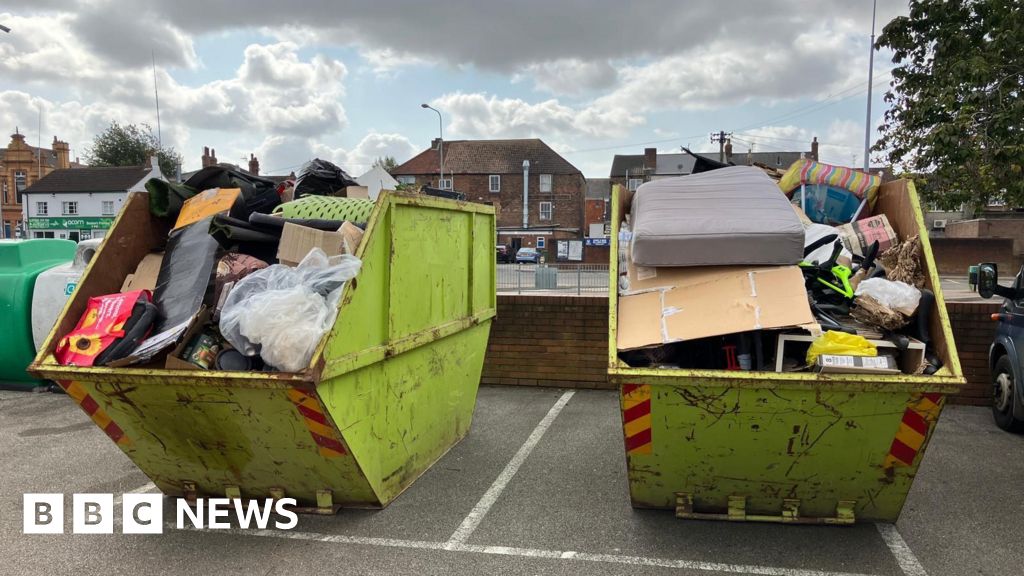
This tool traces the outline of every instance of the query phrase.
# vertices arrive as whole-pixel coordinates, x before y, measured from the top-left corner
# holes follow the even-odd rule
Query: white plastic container
[[[32,330],[34,345],[37,350],[41,347],[51,330],[66,302],[74,290],[88,263],[102,242],[102,237],[79,242],[73,261],[53,267],[39,274],[36,280],[33,292],[32,309]]]

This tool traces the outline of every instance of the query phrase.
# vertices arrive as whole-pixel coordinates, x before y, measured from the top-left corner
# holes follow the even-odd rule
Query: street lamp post
[[[439,155],[439,185],[438,187],[443,189],[443,143],[443,121],[441,112],[425,103],[420,106],[425,109],[430,109],[437,113],[439,120],[439,139],[438,143]]]

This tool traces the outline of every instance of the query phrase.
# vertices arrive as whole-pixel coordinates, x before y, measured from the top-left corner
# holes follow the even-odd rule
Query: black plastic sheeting
[[[201,307],[212,279],[220,245],[210,234],[212,216],[171,232],[158,276],[153,300],[160,314],[154,333],[159,333],[188,321]]]
[[[332,196],[349,186],[358,186],[357,182],[342,169],[331,162],[316,158],[303,165],[297,176],[294,188],[294,198],[296,199],[306,196]]]
[[[209,166],[200,170],[189,178],[183,185],[199,191],[215,188],[239,188],[244,202],[244,211],[235,216],[247,221],[249,215],[254,212],[269,213],[281,202],[276,190],[276,185],[273,181],[236,170],[217,166]]]

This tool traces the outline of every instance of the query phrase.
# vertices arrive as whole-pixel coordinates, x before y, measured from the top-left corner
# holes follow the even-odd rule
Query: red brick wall
[[[950,401],[957,404],[988,405],[990,401],[988,356],[989,348],[995,335],[996,323],[989,318],[1000,309],[1000,302],[992,301],[976,303],[946,303],[961,365],[967,384],[962,393],[949,397]]]
[[[607,381],[606,371],[607,361],[608,314],[607,297],[548,296],[523,296],[498,294],[497,319],[493,323],[481,382],[486,384],[531,385],[581,388],[611,388]]]
[[[1021,265],[1021,259],[1013,254],[1013,240],[1009,238],[956,238],[946,237],[930,239],[939,273],[953,275],[966,276],[968,267],[983,262],[994,262],[998,264],[1001,274],[1015,274]]]
[[[606,379],[607,351],[607,298],[591,296],[527,296],[498,294],[498,316],[493,323],[481,382],[485,384],[532,385],[581,388],[611,388]],[[949,402],[956,404],[986,405],[990,402],[989,387],[988,350],[994,336],[996,324],[990,318],[991,314],[998,311],[1000,304],[994,301],[979,303],[948,303],[947,307],[962,369],[968,383],[961,394],[949,396]]]

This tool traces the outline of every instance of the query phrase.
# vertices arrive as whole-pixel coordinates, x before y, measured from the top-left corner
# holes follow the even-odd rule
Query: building
[[[431,147],[394,169],[392,173],[399,183],[448,189],[464,193],[469,201],[492,204],[497,211],[498,242],[516,251],[521,247],[536,247],[549,261],[557,258],[557,240],[576,241],[582,246],[584,223],[583,213],[586,184],[582,172],[539,139],[493,140],[460,140],[443,142],[444,180],[439,180],[439,165],[438,140],[434,139]],[[524,177],[528,185],[525,190],[525,204],[527,208],[524,214]]]
[[[358,184],[367,188],[369,198],[375,202],[381,190],[394,190],[398,185],[398,181],[382,166],[377,165],[373,167],[367,172],[356,178]]]
[[[119,167],[86,167],[54,171],[23,191],[24,206],[27,216],[27,238],[65,238],[76,241],[104,236],[128,195],[133,192],[144,190],[145,183],[152,178],[163,178],[154,156],[149,166]]]
[[[225,162],[219,162],[216,156],[215,149],[204,146],[201,158],[201,168],[206,168],[212,166],[218,166],[222,168],[255,176],[280,184],[282,181],[295,178],[294,172],[288,175],[260,175],[260,164],[258,159],[254,154],[250,154],[247,162],[248,168],[243,168],[236,164]],[[184,182],[200,171],[200,170],[187,171],[180,174],[181,181]]]
[[[26,144],[25,136],[16,129],[7,148],[0,148],[0,222],[0,238],[10,238],[22,235],[24,230],[22,197],[25,190],[54,170],[70,168],[70,148],[67,142],[60,141],[54,137],[51,149],[38,148]]]
[[[620,185],[629,190],[634,190],[645,181],[661,178],[680,176],[703,171],[699,165],[714,165],[719,163],[719,155],[715,153],[696,154],[685,151],[681,153],[659,153],[656,148],[644,148],[644,154],[632,155],[614,155],[610,175],[611,185]],[[815,136],[808,151],[774,152],[751,152],[734,154],[731,140],[724,145],[725,163],[735,165],[755,165],[785,171],[794,162],[802,158],[818,160],[818,142]]]

